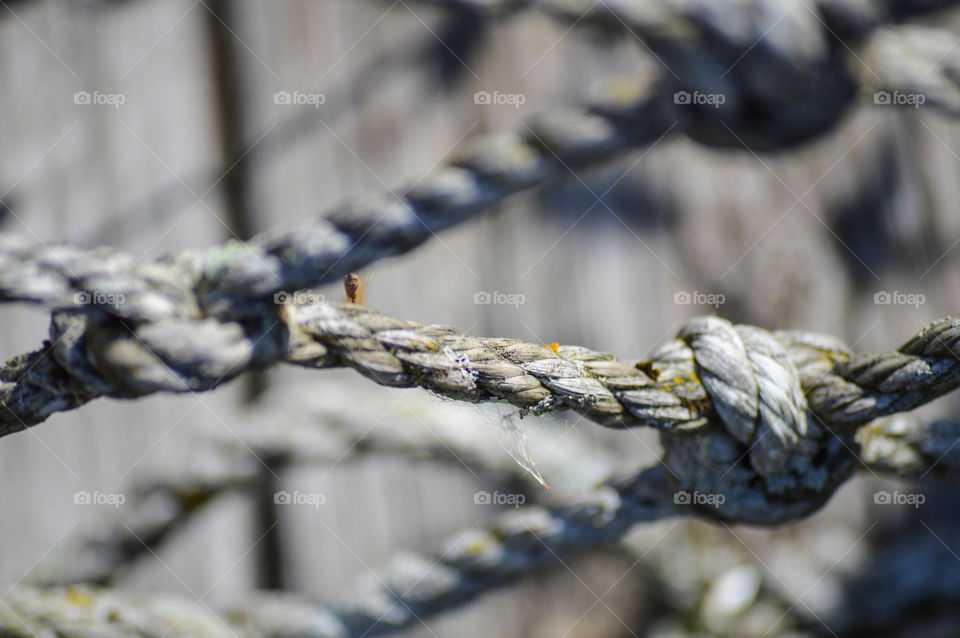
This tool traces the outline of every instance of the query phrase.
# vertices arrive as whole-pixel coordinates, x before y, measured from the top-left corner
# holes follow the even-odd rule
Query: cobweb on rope
[[[515,419],[516,413],[512,411],[500,414],[499,424],[500,428],[499,443],[515,462],[519,465],[547,490],[553,490],[545,480],[537,466],[535,461],[526,444],[526,435],[517,424]]]
[[[499,418],[498,422],[500,431],[499,442],[502,448],[510,455],[513,460],[547,490],[552,490],[537,467],[535,461],[526,444],[526,436],[518,426],[514,418],[518,413],[514,411],[502,412],[498,410]],[[458,355],[449,347],[443,347],[443,354],[458,366],[461,376],[465,379],[476,381],[477,373],[469,369],[469,358],[463,354]]]

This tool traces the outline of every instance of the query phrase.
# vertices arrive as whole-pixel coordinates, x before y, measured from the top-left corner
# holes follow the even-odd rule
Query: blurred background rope
[[[6,594],[0,608],[0,627],[12,637],[43,627],[59,635],[83,629],[102,635],[112,627],[147,631],[150,627],[183,615],[184,622],[174,623],[181,631],[197,631],[206,636],[218,624],[262,636],[283,637],[340,638],[381,635],[418,623],[418,618],[463,605],[484,591],[504,584],[534,568],[566,558],[573,552],[616,541],[636,523],[673,515],[675,506],[663,481],[662,470],[658,468],[610,480],[593,491],[546,507],[530,506],[504,516],[488,529],[471,528],[457,537],[438,558],[428,560],[410,556],[398,558],[381,577],[371,580],[348,605],[320,607],[289,596],[265,596],[259,601],[226,613],[221,620],[200,610],[195,613],[210,626],[202,631],[192,624],[191,606],[168,606],[166,615],[146,613],[155,600],[142,609],[117,595],[85,589],[53,590],[43,594],[28,588],[17,588]]]
[[[142,632],[164,623],[177,625],[170,635],[192,632],[202,636],[217,636],[222,631],[235,635],[298,636],[324,638],[385,635],[413,625],[437,613],[464,605],[486,592],[509,583],[534,568],[571,560],[575,553],[616,542],[635,524],[682,513],[660,468],[608,480],[589,493],[555,496],[549,507],[531,506],[504,516],[489,529],[465,529],[435,557],[400,556],[379,576],[371,576],[356,589],[357,595],[346,604],[321,606],[305,597],[291,594],[259,593],[221,615],[174,598],[128,596],[116,591],[80,587],[39,590],[21,586],[7,593],[0,608],[0,627],[15,637],[43,627],[57,635],[106,636],[121,627]],[[900,416],[879,420],[861,431],[869,436],[862,458],[873,471],[889,471],[899,477],[919,478],[937,458],[942,461],[941,475],[955,474],[959,452],[952,451],[958,438],[956,422],[921,423],[908,417]],[[886,618],[927,596],[956,597],[956,586],[945,583],[928,583],[922,591],[904,586],[884,593]],[[863,623],[852,617],[870,603],[854,588],[850,609],[843,608],[837,626]],[[667,568],[676,555],[667,546],[654,553],[645,568]],[[928,537],[921,557],[909,560],[935,560],[939,546],[933,537]],[[898,560],[915,552],[896,553],[893,545],[885,550]],[[641,559],[655,548],[640,545]]]

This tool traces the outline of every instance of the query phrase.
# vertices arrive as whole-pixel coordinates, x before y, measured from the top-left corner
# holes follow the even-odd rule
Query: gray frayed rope
[[[288,362],[311,368],[351,367],[380,385],[423,388],[448,398],[468,402],[498,401],[512,404],[528,415],[569,408],[604,426],[618,428],[648,426],[661,430],[666,462],[681,489],[763,494],[766,500],[731,498],[726,506],[706,512],[710,516],[761,523],[788,520],[817,509],[854,469],[851,452],[856,428],[877,417],[905,411],[934,399],[960,384],[960,360],[955,355],[960,319],[935,321],[895,352],[850,355],[842,342],[825,335],[795,331],[769,333],[757,327],[733,325],[718,317],[695,318],[647,361],[632,365],[582,347],[547,347],[514,339],[466,337],[452,328],[395,319],[360,305],[283,304],[267,334]],[[114,318],[64,312],[56,314],[50,347],[19,359],[0,372],[0,396],[5,399],[7,432],[22,428],[26,420],[100,396],[136,397],[154,392],[211,389],[230,371],[250,367],[243,348],[226,348],[204,332],[188,342],[168,340],[162,324],[127,325]],[[237,344],[247,343],[239,332]]]

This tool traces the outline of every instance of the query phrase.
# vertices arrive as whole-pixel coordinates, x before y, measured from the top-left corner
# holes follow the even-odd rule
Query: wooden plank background
[[[475,50],[452,62],[445,54],[462,40],[440,12],[413,3],[348,0],[250,0],[246,1],[138,0],[120,3],[29,2],[0,8],[0,197],[6,208],[1,230],[92,245],[112,244],[149,258],[304,219],[354,194],[402,188],[432,168],[462,140],[485,132],[507,130],[538,109],[575,103],[598,81],[651,64],[634,42],[612,43],[528,13],[489,25]],[[923,109],[902,111],[874,106],[867,95],[862,105],[826,138],[781,156],[709,150],[677,137],[600,169],[573,175],[542,191],[517,196],[483,219],[451,231],[410,255],[371,268],[369,303],[394,316],[455,325],[474,334],[580,344],[636,360],[673,335],[687,317],[710,312],[771,328],[808,328],[834,333],[863,350],[896,347],[929,320],[957,312],[960,139],[957,125]],[[250,383],[237,382],[202,397],[154,397],[134,403],[101,400],[0,442],[0,588],[22,580],[48,549],[85,523],[115,513],[72,504],[76,490],[121,492],[142,467],[182,454],[201,425],[227,428],[243,416]],[[468,473],[375,455],[343,466],[298,470],[283,478],[290,485],[331,495],[320,510],[294,510],[282,520],[290,588],[333,601],[359,576],[401,550],[431,551],[452,533],[493,516],[471,501],[478,484]],[[586,586],[603,592],[624,569],[623,558],[601,557],[532,580],[411,631],[409,635],[511,636],[620,635],[625,631],[600,605],[578,620],[594,601]],[[238,495],[212,506],[170,544],[126,573],[122,586],[200,596],[209,605],[224,605],[257,584],[252,504]],[[36,347],[47,332],[43,312],[3,306],[1,346],[5,357]],[[822,514],[799,526],[834,524],[856,529],[872,484],[864,478],[844,488]],[[645,461],[656,437],[644,432],[639,441],[569,417],[566,424]],[[267,396],[279,386],[338,383],[343,374],[284,369],[266,374]],[[918,307],[877,305],[873,295],[883,290],[924,294]],[[523,94],[522,106],[474,104],[473,94],[482,90]],[[474,304],[477,291],[522,294],[526,302],[518,307]],[[720,308],[675,304],[681,291],[724,294]],[[277,91],[324,95],[319,107],[275,104]],[[77,91],[124,96],[120,106],[75,104]],[[609,599],[619,609],[629,609],[635,592],[627,581]],[[957,401],[951,397],[925,409],[928,414],[956,414]],[[431,409],[458,413],[475,408],[434,400]],[[361,391],[380,396],[392,392],[369,384]],[[497,435],[490,422],[477,417],[476,426]]]

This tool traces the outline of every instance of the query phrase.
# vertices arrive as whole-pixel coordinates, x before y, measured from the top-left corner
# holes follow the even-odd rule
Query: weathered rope
[[[727,494],[725,503],[704,512],[708,516],[771,525],[802,516],[819,507],[855,469],[852,434],[861,425],[877,417],[914,408],[960,385],[960,360],[954,354],[960,334],[960,319],[935,321],[895,352],[848,355],[846,346],[830,336],[795,331],[771,333],[749,326],[735,326],[717,317],[694,318],[680,331],[679,338],[658,349],[649,360],[630,367],[608,355],[577,347],[552,348],[508,339],[480,339],[462,336],[451,328],[393,320],[364,307],[317,304],[290,308],[287,315],[300,328],[289,360],[313,367],[349,366],[383,385],[423,387],[447,397],[470,401],[501,400],[535,415],[565,407],[607,427],[651,426],[661,431],[666,464],[678,490]]]
[[[929,477],[944,479],[954,479],[960,476],[960,421],[946,420],[923,422],[910,415],[898,415],[874,422],[860,429],[856,437],[860,447],[860,459],[873,471],[906,480],[922,480]]]
[[[850,65],[857,83],[870,92],[886,91],[873,99],[878,104],[897,104],[896,92],[907,94],[912,106],[920,95],[923,104],[960,114],[960,83],[956,81],[960,54],[954,50],[955,35],[947,31],[899,24],[904,20],[957,5],[956,0],[925,1],[873,0],[819,0],[795,2],[776,0],[416,0],[424,3],[492,18],[511,16],[523,9],[533,8],[575,27],[595,28],[640,40],[653,59],[663,67],[663,83],[692,96],[722,95],[724,103],[710,103],[708,109],[678,109],[678,119],[697,130],[690,137],[711,144],[766,148],[764,138],[778,139],[772,128],[781,127],[781,144],[804,117],[797,105],[814,108],[807,100],[822,100],[821,111],[837,101],[851,84],[840,74],[832,76],[833,102],[826,91],[820,95],[811,76],[816,68],[824,80],[831,65]],[[711,130],[703,121],[724,122],[730,130]],[[743,108],[758,109],[748,117],[742,117]],[[807,118],[806,124],[811,126],[817,117]],[[686,123],[684,114],[694,116]]]
[[[662,470],[651,470],[605,482],[595,490],[579,496],[557,496],[555,504],[547,507],[532,506],[506,515],[488,529],[471,529],[460,535],[438,555],[431,558],[404,556],[395,559],[379,578],[370,577],[347,605],[322,605],[291,595],[261,594],[216,619],[208,610],[169,600],[155,609],[144,600],[125,598],[112,591],[84,588],[38,591],[21,587],[6,594],[0,609],[0,627],[12,636],[28,635],[27,628],[45,627],[56,635],[67,635],[83,621],[87,636],[109,636],[117,625],[146,631],[149,627],[185,616],[186,621],[176,624],[202,636],[220,635],[213,629],[218,626],[224,631],[275,638],[344,638],[389,634],[469,602],[493,588],[507,584],[534,568],[566,560],[574,553],[618,541],[634,524],[683,513]],[[955,442],[955,424],[922,425],[896,416],[864,429],[884,431],[884,440],[908,438],[919,443],[929,428],[940,431],[942,441],[927,447],[923,457],[942,456]],[[904,464],[903,449],[899,444],[869,443],[865,453],[879,462],[870,466],[876,470],[888,462]],[[199,616],[208,619],[201,627],[192,624]],[[956,458],[949,457],[946,464],[956,467]]]
[[[393,319],[361,305],[284,304],[271,331],[286,361],[313,368],[351,367],[381,385],[425,388],[451,399],[471,402],[502,401],[534,415],[569,408],[606,427],[649,426],[661,430],[666,462],[680,489],[726,492],[728,505],[705,512],[711,516],[767,524],[799,517],[819,507],[856,467],[850,451],[855,428],[877,417],[909,410],[960,385],[960,360],[954,354],[960,335],[960,318],[935,321],[895,352],[849,355],[844,344],[826,335],[798,332],[769,333],[753,326],[735,326],[715,316],[694,319],[647,361],[633,366],[582,347],[548,347],[512,339],[468,337],[451,328]],[[114,319],[58,312],[50,340],[56,345],[16,360],[2,372],[8,432],[21,427],[36,405],[10,398],[48,396],[39,413],[73,407],[97,396],[140,396],[154,392],[212,388],[238,366],[232,350],[199,331],[189,343],[170,341],[162,323],[129,327]],[[765,499],[740,498],[748,493]]]
[[[455,539],[436,560],[408,557],[397,559],[380,578],[369,583],[349,605],[322,607],[287,596],[267,599],[228,612],[218,621],[245,635],[279,638],[351,638],[381,635],[415,624],[417,619],[467,603],[481,593],[575,552],[617,541],[637,522],[656,520],[679,513],[662,478],[662,470],[658,468],[608,481],[593,491],[546,507],[530,506],[505,515],[488,529],[473,528]],[[44,603],[44,596],[27,588],[8,593],[0,607],[0,630],[11,636],[22,636],[33,620],[59,636],[80,625],[75,614],[62,614],[69,606],[50,607]],[[101,593],[96,590],[74,590],[74,598],[81,598],[84,591],[91,598],[83,617],[87,627],[96,626],[102,632],[87,635],[104,637],[111,626],[139,627],[138,621],[153,626],[159,618],[141,612],[141,616],[126,614],[124,604],[92,604]],[[59,599],[56,591],[46,595],[50,602]],[[168,609],[167,621],[179,615]]]
[[[663,479],[660,468],[610,480],[578,498],[569,498],[553,506],[529,506],[503,516],[489,529],[473,529],[461,534],[436,558],[402,557],[394,561],[380,578],[370,581],[349,606],[318,607],[302,605],[298,614],[293,607],[284,607],[277,616],[250,616],[255,628],[269,618],[268,626],[283,620],[288,624],[276,637],[308,636],[312,638],[368,636],[383,635],[417,623],[419,617],[455,608],[475,598],[479,593],[504,584],[538,567],[587,548],[616,542],[636,523],[677,515],[676,507]]]
[[[602,0],[598,2],[591,0],[415,0],[420,3],[434,5],[454,10],[465,9],[502,15],[523,8],[535,8],[569,20],[605,19],[611,23],[638,22],[645,18],[649,23],[670,18],[691,20],[696,16],[722,24],[724,20],[734,20],[719,14],[732,8],[759,12],[763,9],[779,6],[772,2],[744,1],[711,2],[707,0],[687,0],[683,2],[664,0]],[[826,25],[835,29],[847,25],[864,27],[883,21],[894,21],[946,8],[955,5],[954,0],[941,0],[934,2],[923,0],[813,0],[810,5],[823,13]]]
[[[74,635],[81,622],[87,637],[110,636],[117,626],[143,631],[180,619],[177,625],[192,635],[215,636],[221,631],[234,635],[324,638],[345,638],[388,634],[416,624],[438,613],[466,604],[491,589],[509,583],[537,566],[569,559],[570,554],[617,541],[633,524],[682,513],[661,470],[649,470],[636,475],[607,481],[592,492],[576,497],[557,495],[554,506],[529,508],[508,514],[488,530],[468,529],[435,558],[404,556],[395,560],[380,579],[371,577],[349,604],[320,606],[306,599],[285,594],[259,594],[218,618],[205,609],[171,599],[154,608],[147,599],[123,596],[114,591],[85,588],[38,590],[20,587],[6,594],[0,607],[0,628],[12,636],[26,636],[42,627],[56,635]],[[915,478],[937,463],[955,475],[957,463],[955,422],[925,424],[899,416],[877,422],[860,431],[867,434],[863,457],[876,472],[888,468],[898,476]],[[905,601],[919,596],[915,590],[905,589],[897,593]]]
[[[936,320],[894,353],[848,355],[845,345],[829,336],[799,332],[774,333],[772,339],[754,328],[735,329],[717,317],[691,321],[677,340],[664,346],[651,358],[649,372],[581,347],[551,348],[510,339],[479,339],[461,335],[452,328],[393,319],[360,305],[286,304],[269,331],[287,361],[310,367],[352,367],[382,385],[425,387],[450,398],[474,402],[499,399],[536,414],[568,407],[607,427],[651,426],[663,430],[687,430],[705,426],[714,400],[719,399],[719,412],[727,419],[756,420],[758,405],[739,404],[736,397],[724,394],[736,390],[756,395],[756,373],[775,382],[765,383],[763,396],[783,405],[803,406],[785,357],[792,361],[814,413],[829,425],[852,428],[879,416],[912,409],[941,395],[960,384],[960,365],[953,352],[960,333],[960,319]],[[150,393],[210,389],[222,379],[254,365],[238,328],[234,343],[212,342],[202,322],[190,342],[167,344],[163,323],[130,327],[119,322],[62,313],[56,315],[48,348],[10,361],[2,370],[6,433],[97,396],[139,396]],[[782,440],[790,439],[789,428],[803,434],[803,418],[798,415],[786,418],[793,427],[770,424]],[[56,396],[47,404],[14,401],[43,391]],[[745,441],[750,432],[744,424],[729,426]],[[770,397],[780,381],[787,383],[784,397]]]
[[[151,262],[141,262],[129,255],[109,249],[89,250],[57,245],[45,246],[21,237],[0,236],[0,302],[24,301],[56,308],[80,308],[89,313],[105,313],[135,322],[172,322],[203,317],[242,321],[265,318],[262,302],[282,291],[291,292],[332,282],[374,261],[407,252],[446,228],[466,221],[515,192],[535,186],[574,168],[603,162],[629,149],[656,141],[674,126],[654,81],[623,82],[583,109],[555,110],[530,119],[518,133],[482,137],[466,145],[445,168],[425,177],[398,196],[382,195],[359,198],[294,228],[264,233],[245,243],[231,242],[200,253],[188,253]]]
[[[8,409],[0,418],[0,435],[31,426],[56,411],[73,408],[96,396],[135,396],[154,391],[202,391],[233,378],[243,370],[271,365],[286,356],[288,335],[278,318],[273,296],[330,282],[374,260],[405,252],[443,229],[466,220],[515,191],[534,186],[573,167],[592,165],[633,147],[649,144],[675,128],[708,145],[745,144],[757,149],[780,148],[816,136],[837,120],[853,99],[855,81],[845,61],[846,49],[831,39],[811,11],[792,11],[759,41],[754,38],[769,21],[763,2],[730,4],[731,14],[710,13],[698,3],[670,5],[662,19],[679,19],[700,35],[695,46],[664,36],[663,54],[671,53],[668,65],[676,77],[661,73],[637,82],[615,85],[586,109],[560,110],[534,118],[516,134],[479,138],[436,174],[427,177],[399,197],[380,196],[350,203],[294,229],[263,234],[246,244],[231,243],[200,253],[189,253],[145,263],[113,250],[86,251],[64,246],[43,246],[15,237],[0,237],[0,301],[28,301],[54,308],[82,310],[81,319],[65,311],[55,312],[49,354],[35,353],[14,360],[0,372],[0,397]],[[723,108],[677,102],[677,88],[725,95]],[[949,89],[955,72],[928,74]],[[714,66],[729,64],[730,73],[717,85]],[[932,51],[905,60],[906,65],[929,61]],[[128,379],[115,378],[114,371],[140,370]],[[743,29],[732,29],[737,17]],[[942,6],[923,3],[926,10]]]
[[[426,394],[407,396],[399,407],[391,393],[370,395],[367,385],[359,383],[334,383],[275,394],[250,413],[244,413],[228,430],[212,426],[209,432],[191,434],[191,442],[184,451],[138,474],[131,485],[116,489],[126,500],[117,517],[106,517],[78,530],[43,556],[22,582],[37,586],[69,585],[79,583],[109,585],[120,571],[163,544],[188,521],[220,497],[230,493],[247,493],[272,476],[285,489],[285,473],[294,466],[343,464],[374,454],[392,454],[414,460],[429,460],[471,472],[485,482],[534,481],[505,451],[488,429],[490,416],[471,409],[457,416],[433,414],[433,399]],[[562,481],[583,485],[584,456],[591,458],[594,466],[605,457],[583,434],[573,431],[550,441],[550,458],[537,460],[541,467],[563,467]],[[614,466],[609,462],[587,470],[589,476],[609,474]],[[362,405],[356,399],[362,391]]]
[[[823,23],[808,9],[799,6],[777,18],[775,30],[770,30],[777,2],[730,2],[726,13],[707,3],[668,3],[657,10],[629,5],[647,19],[643,32],[661,48],[670,71],[614,85],[585,109],[560,110],[535,117],[515,134],[485,137],[470,145],[446,168],[423,179],[400,197],[375,197],[350,203],[294,230],[263,234],[244,246],[230,244],[204,252],[144,264],[111,250],[85,251],[64,247],[43,248],[25,240],[6,237],[0,245],[0,301],[24,300],[58,307],[90,305],[128,319],[160,321],[169,316],[194,316],[200,312],[223,318],[249,317],[247,302],[285,290],[292,291],[333,281],[373,260],[405,252],[444,228],[464,221],[513,192],[533,186],[572,167],[595,164],[628,149],[656,141],[674,126],[706,145],[746,145],[755,150],[779,148],[814,137],[836,122],[852,101],[856,81],[847,68],[845,47],[834,41]],[[955,73],[932,73],[927,63],[947,57],[951,49],[922,32],[915,38],[885,37],[882,58],[889,59],[908,45],[914,45],[895,70],[899,78],[923,76],[926,89],[956,94]],[[865,31],[879,22],[952,4],[897,2],[874,17],[875,9],[856,3],[833,10],[834,19],[844,18]],[[724,97],[723,104],[678,103],[676,93],[685,90]],[[593,10],[612,11],[617,5],[599,4]]]

